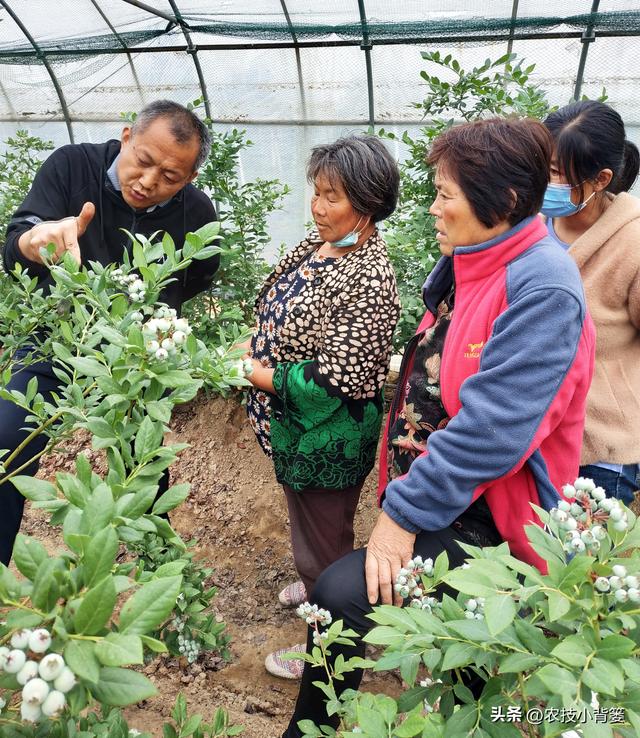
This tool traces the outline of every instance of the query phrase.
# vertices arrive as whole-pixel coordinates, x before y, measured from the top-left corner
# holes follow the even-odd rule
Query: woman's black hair
[[[558,167],[571,185],[579,188],[586,180],[593,180],[602,169],[610,169],[613,173],[613,178],[605,190],[614,194],[627,191],[632,187],[638,175],[640,164],[640,156],[637,147],[625,138],[625,127],[620,115],[611,107],[599,101],[590,100],[574,102],[550,114],[544,122],[553,137]],[[583,200],[582,190],[579,199]]]
[[[539,120],[511,117],[483,119],[450,127],[434,139],[426,161],[436,167],[460,187],[479,221],[489,229],[506,220],[512,226],[539,212],[548,183],[552,148],[551,134]]]
[[[307,168],[307,180],[312,183],[319,174],[324,174],[332,184],[337,180],[341,183],[350,202],[356,211],[363,215],[370,215],[375,223],[388,218],[396,208],[399,191],[399,170],[396,162],[380,139],[373,135],[363,134],[344,137],[330,144],[313,147]]]

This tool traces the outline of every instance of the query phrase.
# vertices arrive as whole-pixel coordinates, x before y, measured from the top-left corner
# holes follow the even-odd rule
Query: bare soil
[[[271,463],[260,450],[238,401],[201,397],[177,409],[172,420],[171,441],[191,443],[172,468],[172,483],[191,482],[191,495],[171,516],[172,523],[185,540],[197,539],[197,554],[206,566],[214,567],[213,582],[220,590],[213,603],[218,617],[226,622],[232,639],[230,648],[232,657],[228,664],[216,656],[206,655],[191,666],[172,658],[158,658],[144,669],[158,687],[159,695],[126,711],[131,726],[161,736],[163,722],[169,715],[178,692],[183,690],[191,711],[210,719],[218,705],[228,710],[233,723],[244,725],[247,738],[278,738],[288,723],[297,695],[298,683],[270,676],[263,667],[264,657],[272,650],[305,640],[305,624],[291,611],[281,607],[276,597],[282,587],[297,578],[291,555],[286,507],[282,490],[275,479]],[[376,516],[374,470],[366,482],[356,517],[357,546],[365,543]],[[27,510],[22,531],[40,538],[53,551],[59,544],[59,535],[38,511]],[[71,468],[75,456],[84,445],[84,438],[76,438],[57,454],[46,459],[39,474],[48,478],[57,470]],[[372,691],[397,692],[399,686],[392,676],[366,676],[364,687]],[[105,461],[94,454],[97,467]]]

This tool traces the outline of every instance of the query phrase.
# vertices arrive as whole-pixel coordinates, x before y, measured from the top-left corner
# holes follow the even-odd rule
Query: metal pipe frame
[[[255,119],[243,121],[243,126],[290,126],[294,127],[315,126],[350,126],[357,127],[368,124],[368,119],[342,118],[338,119],[308,119],[304,120],[288,119]],[[97,116],[77,118],[72,118],[73,122],[84,123],[122,123],[122,117],[113,115],[106,115],[102,117]],[[392,126],[423,125],[425,119],[421,115],[413,119],[384,119],[385,127]],[[237,118],[214,118],[210,121],[215,124],[237,127],[238,123]],[[50,122],[51,118],[30,115],[24,117],[24,120],[39,122]],[[15,118],[0,115],[0,123],[16,122]]]
[[[26,27],[11,8],[5,0],[0,0],[0,4],[7,12],[34,48],[37,58],[42,62],[50,77],[55,90],[58,96],[68,132],[70,143],[74,143],[74,136],[68,107],[61,87],[53,69],[49,63],[46,56],[41,50],[35,40]]]
[[[303,119],[307,119],[306,99],[304,87],[304,81],[302,72],[302,68],[300,50],[296,33],[288,11],[285,0],[279,0],[292,38],[296,60],[299,89],[300,91],[302,114]]]
[[[188,26],[183,19],[175,0],[168,0],[175,15],[175,21],[180,25],[187,44],[186,52],[191,55],[194,63],[200,86],[207,118],[211,119],[211,111],[206,84],[198,56],[198,48],[193,45],[190,33],[189,34]]]
[[[113,25],[96,0],[91,0],[92,4],[123,47],[124,52],[127,56],[133,77],[136,83],[143,107],[145,103],[144,94],[136,70],[131,53],[130,53],[124,40]]]
[[[218,44],[199,44],[197,51],[250,50],[267,50],[291,48],[311,48],[360,47],[363,43],[359,40],[328,40],[324,41],[298,41],[296,45],[291,42],[261,42]],[[402,45],[443,44],[466,42],[480,44],[478,39],[471,40],[468,36],[453,35],[432,37],[424,36],[399,39],[380,39],[375,41],[375,46]],[[537,40],[580,39],[584,32],[577,32],[519,33],[511,34],[507,33],[496,34],[483,40],[488,43],[508,42],[510,38],[521,41]],[[122,54],[122,50],[109,47],[98,47],[88,50],[83,49],[55,50],[47,51],[47,57],[52,58],[59,56],[93,56],[111,54]],[[188,52],[189,45],[171,45],[160,47],[131,46],[128,50],[131,54],[148,53]],[[600,38],[640,37],[640,31],[603,31],[598,33]],[[32,58],[33,53],[25,51],[0,51],[0,61],[4,58]],[[3,5],[5,0],[0,0]]]
[[[368,108],[369,125],[372,130],[375,128],[375,110],[372,66],[371,55],[372,45],[369,34],[364,0],[358,0],[358,6],[362,31],[362,41],[360,48],[364,51],[365,57],[365,63],[367,78]]]
[[[518,15],[518,10],[519,0],[513,0],[512,8],[511,23],[509,34],[509,37],[507,45],[507,53],[510,54],[512,53],[515,28]]]
[[[589,23],[581,37],[582,46],[576,78],[573,99],[577,101],[580,97],[587,57],[590,45],[594,42],[596,37],[594,33],[593,23]],[[591,11],[592,15],[598,11],[599,4],[599,0],[593,0]]]
[[[176,18],[153,7],[137,0],[121,0],[124,2],[170,22],[170,23],[175,24]]]

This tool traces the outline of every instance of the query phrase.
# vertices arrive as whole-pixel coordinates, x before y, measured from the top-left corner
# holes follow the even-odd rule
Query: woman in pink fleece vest
[[[579,101],[571,104],[551,114],[544,122],[554,138],[555,148],[551,165],[551,180],[541,211],[546,215],[549,234],[567,250],[579,267],[589,308],[597,332],[595,372],[587,401],[587,410],[580,473],[627,503],[633,500],[640,457],[640,200],[628,194],[639,172],[639,154],[636,146],[625,139],[625,128],[620,115],[609,106],[597,101]]]
[[[428,162],[435,167],[436,198],[430,207],[442,256],[422,289],[426,312],[415,336],[407,345],[382,445],[380,499],[382,510],[367,546],[343,557],[320,574],[310,600],[362,637],[374,624],[367,616],[377,602],[401,604],[403,597],[392,589],[395,577],[414,555],[433,560],[445,550],[452,568],[464,562],[464,543],[487,548],[507,542],[513,555],[543,568],[544,564],[526,540],[525,525],[539,521],[531,503],[549,509],[558,504],[558,488],[573,479],[578,470],[586,401],[592,374],[595,338],[576,264],[549,236],[538,214],[547,185],[552,143],[546,127],[534,120],[496,118],[450,127],[434,140]],[[282,738],[301,738],[300,720],[337,727],[337,716],[327,714],[324,691],[316,685],[322,676],[306,662],[295,711]],[[355,637],[355,645],[332,644],[330,664],[364,654],[364,641]],[[362,674],[358,668],[333,685],[339,695],[347,688],[357,689]],[[307,651],[313,649],[313,629],[308,631]]]

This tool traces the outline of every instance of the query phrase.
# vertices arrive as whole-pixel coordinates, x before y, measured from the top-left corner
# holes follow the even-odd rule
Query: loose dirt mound
[[[159,689],[159,696],[127,711],[131,725],[161,735],[161,723],[169,714],[178,690],[184,692],[191,710],[210,718],[218,705],[229,710],[233,723],[244,724],[246,738],[274,738],[282,734],[291,714],[297,692],[297,684],[269,676],[262,665],[268,651],[305,640],[305,625],[291,611],[280,608],[276,593],[295,576],[289,542],[289,530],[283,493],[273,474],[272,465],[259,448],[245,418],[244,410],[236,400],[200,398],[176,410],[172,423],[171,440],[191,444],[172,469],[172,483],[191,482],[191,496],[172,516],[172,523],[185,540],[198,539],[198,556],[214,569],[213,582],[220,589],[215,601],[216,612],[227,623],[232,639],[232,660],[227,665],[217,658],[206,658],[190,667],[173,659],[158,659],[144,669]],[[357,543],[364,543],[376,517],[374,473],[367,480],[356,518]],[[57,535],[37,511],[28,511],[22,531],[41,538],[53,550],[57,544]],[[39,475],[48,477],[61,468],[69,469],[83,444],[81,438],[70,443],[63,452],[46,460]],[[376,678],[367,682],[367,689],[394,691],[398,684]]]

